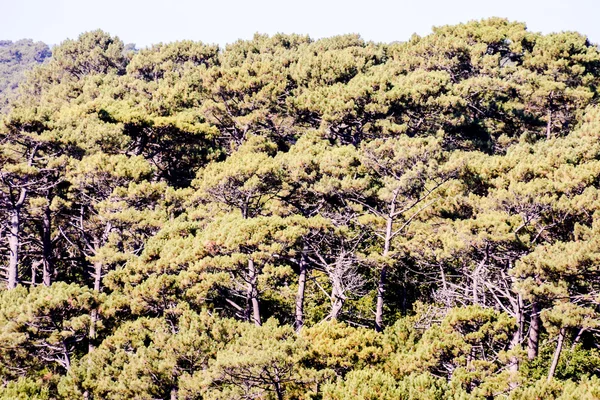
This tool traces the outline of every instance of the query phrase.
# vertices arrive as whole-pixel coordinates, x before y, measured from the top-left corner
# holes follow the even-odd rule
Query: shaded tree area
[[[431,35],[391,44],[371,43],[354,34],[316,40],[300,35],[259,35],[223,48],[187,40],[136,50],[103,31],[88,32],[55,48],[51,58],[27,74],[0,128],[0,398],[67,399],[480,399],[583,398],[600,394],[600,298],[600,110],[599,106],[600,50],[579,33],[567,32],[545,35],[529,32],[524,25],[497,18],[435,28]]]

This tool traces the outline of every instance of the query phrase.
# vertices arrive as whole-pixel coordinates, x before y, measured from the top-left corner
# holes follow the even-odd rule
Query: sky
[[[74,39],[82,32],[100,29],[117,36],[126,43],[135,43],[139,48],[158,43],[187,39],[223,45],[242,39],[250,39],[256,33],[291,33],[308,34],[314,39],[348,33],[358,33],[366,40],[381,42],[406,41],[414,33],[425,35],[431,32],[432,27],[497,16],[526,23],[530,31],[546,33],[565,31],[577,31],[587,35],[592,42],[600,44],[600,0],[504,0],[500,1],[478,0],[399,0],[395,1],[373,0],[304,0],[300,1],[278,0],[195,0],[0,0],[0,8],[4,16],[0,29],[0,40],[15,40],[26,38],[57,45],[67,38]]]

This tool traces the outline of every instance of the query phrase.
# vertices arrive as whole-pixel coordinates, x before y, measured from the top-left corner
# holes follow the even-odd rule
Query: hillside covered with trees
[[[51,56],[51,52],[48,46],[41,42],[34,42],[31,40],[20,40],[16,42],[5,40],[0,40],[0,114],[9,112],[9,103],[15,99],[19,83],[25,80],[25,73],[35,66],[45,61]]]
[[[600,399],[600,49],[578,33],[539,34],[501,18],[435,28],[432,34],[392,44],[370,43],[353,34],[317,40],[298,35],[262,35],[221,48],[187,40],[134,51],[106,32],[88,32],[53,49],[52,57],[28,74],[0,127],[0,399],[353,399]]]

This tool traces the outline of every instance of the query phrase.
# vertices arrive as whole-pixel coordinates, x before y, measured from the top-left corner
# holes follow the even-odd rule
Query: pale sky
[[[100,28],[119,37],[126,43],[135,43],[139,48],[155,43],[189,39],[223,45],[239,39],[250,39],[255,32],[271,34],[278,32],[308,34],[314,39],[346,33],[359,33],[364,39],[380,42],[405,41],[414,33],[425,35],[431,32],[431,27],[496,16],[527,23],[528,30],[545,33],[569,30],[584,33],[595,43],[600,43],[600,0],[430,0],[396,1],[374,0],[304,0],[300,1],[274,0],[211,0],[166,0],[0,0],[3,21],[0,25],[0,39],[15,40],[25,38],[40,40],[48,44],[58,44],[68,38],[76,38],[80,33]]]

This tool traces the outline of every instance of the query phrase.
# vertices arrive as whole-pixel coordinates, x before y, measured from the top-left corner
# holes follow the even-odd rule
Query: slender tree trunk
[[[479,287],[482,280],[480,275],[481,275],[488,262],[488,249],[486,245],[486,247],[484,256],[481,260],[472,274],[473,287],[472,288],[472,294],[473,304],[478,305],[482,304],[480,296],[480,291]],[[482,294],[483,296],[483,304],[485,304],[485,290]]]
[[[472,298],[473,304],[478,305],[480,304],[479,292],[479,288],[480,276],[481,272],[485,266],[486,261],[487,263],[486,257],[483,258],[477,266],[475,270],[472,275]]]
[[[536,300],[532,304],[532,308],[530,320],[530,330],[528,340],[528,360],[534,360],[537,356],[538,352],[539,336],[541,324],[540,315],[540,310],[539,305]]]
[[[552,124],[552,111],[549,107],[547,117],[546,136],[547,140],[551,139],[552,135],[552,130],[551,132]]]
[[[384,301],[385,287],[387,275],[387,265],[385,265],[381,268],[377,289],[377,302],[376,307],[375,328],[377,332],[383,332],[383,315]],[[387,262],[392,236],[393,222],[393,218],[392,216],[395,211],[395,203],[392,203],[390,214],[387,218],[386,223],[386,232],[384,244],[384,249],[382,255],[386,263]]]
[[[580,328],[574,339],[571,347],[571,351],[574,351],[575,349],[575,348],[581,339],[581,338],[583,334],[586,330],[586,328]]]
[[[36,286],[37,282],[36,280],[37,278],[37,268],[39,264],[38,264],[35,262],[33,262],[31,266],[31,286]]]
[[[581,338],[583,334],[586,330],[587,329],[583,327],[579,329],[572,343],[571,348],[571,353],[574,352],[577,345],[581,339]],[[568,368],[572,359],[568,359],[566,364],[566,368]]]
[[[298,291],[296,296],[295,305],[295,329],[297,332],[301,330],[304,322],[303,314],[303,310],[305,294],[305,289],[307,277],[307,265],[305,251],[303,250],[300,256],[299,266]]]
[[[517,296],[518,312],[517,314],[518,316],[517,320],[520,338],[520,344],[522,344],[524,339],[525,329],[525,322],[524,303],[522,295],[518,294]]]
[[[17,286],[18,280],[19,249],[20,247],[19,237],[20,229],[20,211],[18,207],[16,207],[9,211],[9,229],[8,233],[9,251],[8,280],[7,289],[13,289]]]
[[[383,315],[384,301],[385,287],[387,276],[387,266],[383,266],[380,272],[377,290],[376,318],[375,319],[375,328],[377,332],[383,332]]]
[[[254,322],[256,326],[261,326],[260,308],[259,307],[257,284],[258,272],[257,272],[255,264],[253,260],[249,259],[248,262],[248,272],[247,295],[247,311],[248,319]]]
[[[404,276],[402,288],[402,301],[401,310],[402,316],[406,316],[407,314],[408,293],[407,286],[408,279],[406,271],[404,271]]]
[[[523,308],[523,303],[521,295],[517,295],[517,300],[514,306],[517,317],[517,330],[514,334],[510,344],[510,349],[512,350],[520,346],[523,340],[523,333],[524,335],[523,326],[524,315]],[[512,372],[517,373],[519,369],[519,365],[517,357],[513,356],[510,360],[510,364],[509,369]],[[511,384],[511,388],[514,388],[512,382]]]
[[[103,271],[103,266],[102,262],[95,262],[94,265],[94,291],[96,292],[100,292],[101,288],[102,275]]]
[[[88,353],[91,353],[95,348],[95,342],[97,338],[96,326],[98,319],[98,308],[93,308],[90,314],[89,338],[88,347]],[[94,291],[99,293],[101,289],[102,271],[102,263],[98,261],[94,262]],[[83,394],[84,400],[88,400],[90,395],[87,389]],[[91,358],[88,361],[88,368],[91,368],[92,365]]]
[[[550,381],[553,377],[555,373],[563,346],[565,333],[566,329],[564,328],[565,327],[561,328],[559,333],[557,345],[554,354],[551,366],[550,367],[547,380]]]
[[[42,283],[46,286],[50,286],[52,278],[53,270],[52,250],[51,229],[51,212],[49,206],[47,206],[43,216],[42,223],[42,233],[41,231],[42,239],[43,250],[42,269]]]
[[[90,318],[89,339],[88,352],[92,352],[95,347],[95,341],[97,337],[96,326],[98,319],[98,310],[95,308],[91,311]],[[101,289],[102,271],[102,263],[97,260],[94,264],[94,292],[99,293]]]

